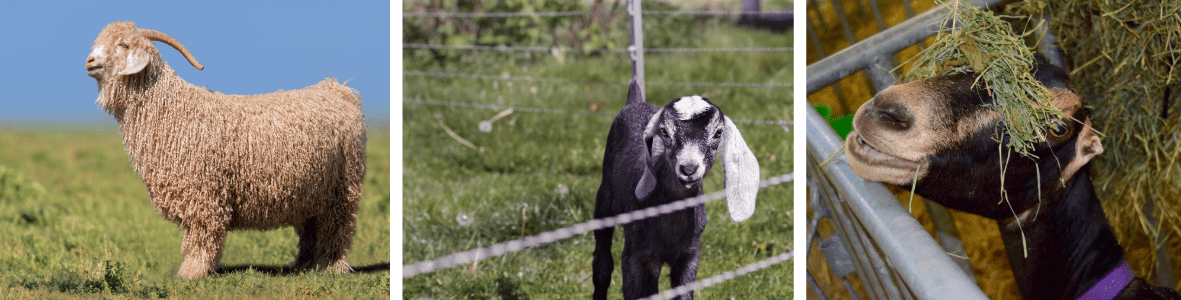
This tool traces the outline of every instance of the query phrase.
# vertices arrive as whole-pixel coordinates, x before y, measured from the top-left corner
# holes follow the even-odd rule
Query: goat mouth
[[[86,68],[88,77],[92,77],[92,78],[96,77],[103,68],[104,67],[98,66],[94,66],[96,67],[88,67]]]
[[[897,184],[910,184],[922,164],[921,161],[911,160],[887,153],[874,146],[872,139],[866,140],[859,132],[853,131],[847,137],[846,147],[848,153],[847,157],[850,167],[860,176],[866,179]]]

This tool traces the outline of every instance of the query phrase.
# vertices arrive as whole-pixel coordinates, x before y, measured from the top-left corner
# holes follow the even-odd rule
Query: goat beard
[[[162,62],[158,63],[154,60],[140,72],[133,74],[125,75],[111,74],[98,81],[99,94],[95,102],[103,109],[121,122],[124,113],[132,102],[142,102],[151,98],[152,86],[162,79],[158,75],[173,71],[165,66],[161,69]]]

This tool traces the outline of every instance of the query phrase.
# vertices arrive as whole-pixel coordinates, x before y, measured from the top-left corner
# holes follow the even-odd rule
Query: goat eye
[[[662,136],[667,137],[668,137],[668,134],[666,130],[662,128],[661,127],[661,131],[660,132]]]
[[[1053,137],[1060,138],[1064,136],[1068,133],[1069,129],[1068,125],[1062,124],[1053,124],[1050,133]]]
[[[717,131],[714,135],[714,138],[720,138],[722,135],[722,131],[721,130]]]

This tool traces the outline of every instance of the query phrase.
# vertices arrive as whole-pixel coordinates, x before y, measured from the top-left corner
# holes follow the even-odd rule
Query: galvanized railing
[[[807,227],[808,250],[817,239],[832,276],[839,277],[855,300],[862,297],[849,281],[849,274],[856,272],[866,297],[875,299],[987,299],[976,283],[970,265],[964,257],[964,248],[947,209],[933,202],[926,202],[939,242],[929,234],[885,186],[876,182],[865,181],[851,171],[841,153],[823,165],[819,165],[840,150],[843,141],[814,108],[809,107],[807,113],[807,136],[809,204],[813,214]],[[894,57],[896,53],[933,35],[942,27],[950,6],[946,4],[922,13],[807,66],[807,92],[811,94],[859,71],[866,71],[874,88],[879,91],[894,83]],[[828,237],[820,238],[817,227],[826,218],[836,233]],[[809,269],[807,281],[821,299],[827,299]],[[997,0],[973,0],[968,2],[979,7],[990,7],[1003,1]]]

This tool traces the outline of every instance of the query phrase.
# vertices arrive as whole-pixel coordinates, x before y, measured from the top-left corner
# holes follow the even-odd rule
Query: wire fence
[[[415,98],[405,98],[403,103],[412,104],[432,105],[497,110],[513,109],[515,111],[539,113],[564,114],[568,114],[575,115],[579,114],[588,115],[597,115],[607,117],[615,117],[615,113],[592,111],[586,111],[529,107],[474,103],[465,102],[445,101],[430,100]],[[759,125],[774,125],[787,126],[794,125],[792,121],[782,120],[756,120],[732,119],[731,121],[735,123]]]
[[[640,300],[657,300],[670,299],[680,295],[686,294],[692,291],[697,290],[730,280],[743,275],[766,268],[783,262],[792,259],[794,255],[794,251],[789,251],[738,269],[733,271],[730,271],[688,284],[677,287],[655,295]]]
[[[499,18],[522,17],[557,17],[622,14],[627,12],[619,9],[618,11],[572,11],[550,12],[494,12],[472,13],[434,12],[403,12],[403,17],[412,18],[426,17],[437,18]],[[726,15],[777,15],[791,12],[781,11],[686,11],[664,10],[653,10],[651,11],[642,11],[641,15],[694,15],[698,16],[703,15],[711,16]]]
[[[520,239],[500,243],[489,246],[451,254],[434,259],[403,265],[403,278],[409,278],[419,275],[556,242],[599,229],[609,228],[666,214],[724,198],[724,190],[711,193],[641,210],[634,211],[606,218],[595,219]],[[665,48],[648,48],[632,46],[626,48],[585,50],[576,48],[503,45],[492,46],[480,45],[449,45],[404,43],[403,48],[410,49],[518,52],[541,52],[624,53],[631,54],[633,59],[642,53],[767,52],[793,52],[793,47]],[[707,287],[793,259],[794,251],[789,250],[765,260],[653,295],[647,299],[667,299]],[[428,78],[451,78],[556,83],[581,85],[594,84],[627,85],[630,81],[586,80],[512,75],[508,74],[477,74],[403,70],[403,75]],[[608,11],[510,12],[483,13],[421,12],[403,12],[404,18],[501,18],[524,17],[570,17],[612,14],[627,14],[626,10]],[[614,117],[616,112],[546,108],[434,100],[415,98],[405,98],[403,104],[448,106],[477,109],[502,110],[510,109],[523,112]],[[740,88],[794,88],[793,84],[746,82],[646,82],[640,80],[645,85],[668,86]],[[750,16],[791,14],[791,12],[770,11],[642,11],[641,15],[697,15],[710,16],[727,15]],[[788,133],[793,122],[789,120],[753,120],[733,119],[733,123],[780,126]],[[793,181],[793,173],[788,173],[764,179],[758,183],[760,189]]]
[[[592,220],[516,240],[495,244],[487,247],[456,253],[433,260],[416,262],[412,264],[404,265],[402,270],[403,278],[409,278],[417,275],[506,254],[562,240],[599,229],[610,228],[649,218],[666,214],[724,198],[725,191],[717,191],[704,195],[685,199],[666,204],[621,214],[615,216]],[[760,189],[793,181],[793,172],[761,180],[758,184]]]
[[[402,75],[411,76],[442,78],[456,78],[479,79],[514,81],[535,82],[566,83],[599,84],[628,85],[629,81],[582,80],[562,78],[552,78],[525,76],[513,76],[506,73],[499,75],[458,73],[414,71],[406,70]],[[707,87],[749,87],[772,88],[792,88],[793,84],[777,83],[763,83],[729,82],[718,83],[708,82],[672,82],[646,81],[647,85],[668,86]]]
[[[568,47],[509,46],[503,45],[492,46],[476,45],[445,45],[413,43],[404,43],[402,48],[410,49],[454,50],[497,51],[503,51],[514,52],[519,51],[542,52],[560,51],[567,52],[580,52],[584,49]],[[644,48],[642,52],[649,53],[684,53],[707,52],[789,52],[794,51],[792,47],[746,47],[744,48]],[[588,52],[601,52],[630,53],[632,50],[625,48],[604,48],[602,49],[585,50]]]

